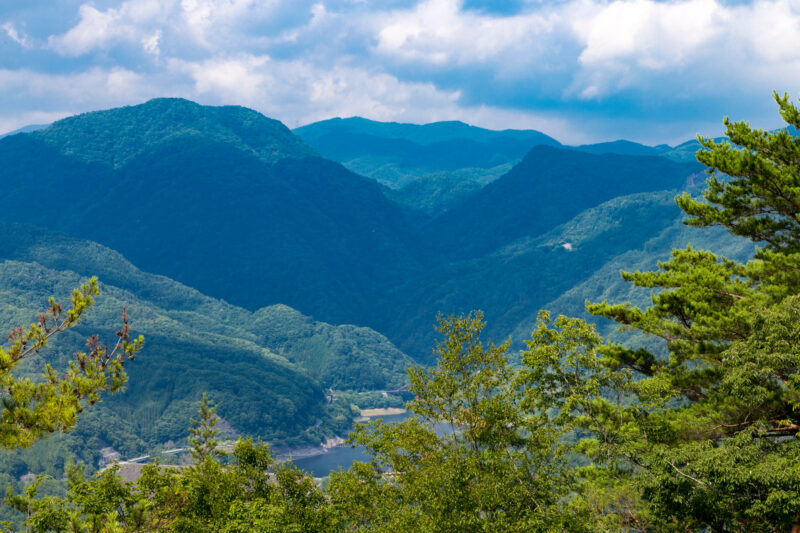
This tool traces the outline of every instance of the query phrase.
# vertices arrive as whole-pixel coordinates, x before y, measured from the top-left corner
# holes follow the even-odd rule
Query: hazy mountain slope
[[[112,342],[122,308],[128,306],[135,331],[147,337],[148,347],[130,366],[128,392],[109,398],[105,405],[136,426],[135,435],[146,442],[155,443],[183,436],[192,405],[204,390],[220,404],[221,413],[237,430],[260,434],[268,439],[297,435],[321,415],[324,400],[320,386],[287,360],[247,339],[222,333],[209,317],[177,316],[114,286],[103,284],[98,304],[78,331],[84,334],[99,331]],[[5,260],[0,263],[0,295],[3,329],[9,329],[12,325],[29,322],[46,303],[50,294],[63,301],[85,277],[69,271],[56,271],[34,263]],[[61,360],[73,350],[81,347],[79,334],[73,333],[55,345],[58,355],[48,352],[47,361]],[[113,434],[114,422],[109,420],[109,432],[102,435],[103,440],[123,444]]]
[[[413,362],[384,337],[370,328],[347,325],[334,326],[314,320],[287,306],[278,304],[255,311],[247,327],[254,333],[262,344],[283,355],[308,371],[312,377],[335,389],[377,390],[386,389],[395,389],[407,383],[406,368]]]
[[[503,174],[534,146],[540,144],[559,146],[558,141],[540,132],[532,130],[489,130],[457,122],[440,122],[422,125],[378,122],[357,117],[322,121],[295,129],[296,133],[325,157],[339,162],[355,172],[374,179],[396,191],[389,192],[391,198],[406,206],[434,214],[450,208],[462,198]]]
[[[701,169],[700,164],[680,164],[661,157],[641,157],[612,154],[597,155],[559,148],[536,146],[509,173],[488,185],[460,205],[431,222],[430,233],[438,235],[455,257],[480,256],[520,237],[539,235],[568,220],[582,211],[618,196],[641,192],[680,188],[686,183],[687,178]]]
[[[489,146],[494,146],[501,153],[523,155],[532,146],[539,144],[558,146],[559,142],[543,133],[533,130],[490,130],[455,121],[438,122],[420,125],[403,123],[374,121],[358,117],[344,118],[337,118],[321,121],[297,128],[293,131],[311,145],[325,147],[319,152],[331,158],[356,154],[374,154],[374,148],[368,145],[363,147],[353,146],[344,141],[350,136],[360,135],[375,139],[375,143],[392,151],[392,145],[381,140],[396,140],[407,141],[419,146],[429,146],[451,141],[471,141]],[[401,143],[398,147],[408,146]]]
[[[9,132],[0,134],[0,138],[8,136],[15,135],[21,133],[28,133],[40,130],[46,128],[50,124],[31,124],[11,131]]]
[[[285,303],[324,322],[358,324],[384,333],[406,353],[424,360],[431,352],[435,314],[484,308],[502,335],[547,302],[593,274],[597,268],[619,254],[643,244],[675,220],[672,202],[621,203],[616,217],[625,224],[596,231],[592,244],[576,246],[571,253],[556,244],[541,245],[541,236],[591,208],[624,195],[682,188],[701,167],[662,158],[611,154],[597,155],[558,147],[538,146],[508,172],[435,218],[407,210],[387,198],[376,181],[358,176],[336,163],[293,149],[294,141],[281,144],[282,129],[274,134],[285,158],[266,163],[255,143],[248,148],[218,131],[240,131],[241,108],[208,108],[191,105],[189,109],[209,112],[201,120],[192,115],[183,123],[146,115],[144,134],[125,127],[132,146],[111,142],[111,152],[125,155],[102,162],[91,161],[96,146],[86,134],[93,115],[82,115],[76,141],[69,139],[69,123],[53,125],[60,143],[40,137],[50,130],[0,139],[0,183],[9,194],[0,197],[0,218],[43,224],[116,248],[141,268],[164,275],[251,310]],[[303,354],[289,357],[316,375],[345,380],[359,374],[341,366],[338,359],[315,350],[317,339],[335,337],[299,322],[297,328],[313,332],[314,341],[282,345],[302,346]],[[453,125],[444,124],[437,137],[421,126],[422,143],[452,142],[445,135]],[[383,380],[397,369],[389,365],[363,376]],[[116,111],[138,115],[150,104]],[[159,105],[188,106],[185,101],[157,101]],[[437,192],[435,188],[419,192],[421,202]],[[201,132],[189,135],[168,135],[171,130]],[[110,115],[99,113],[99,123],[107,125]],[[126,162],[113,169],[111,160]],[[211,118],[224,124],[213,126]]]
[[[615,141],[576,146],[573,149],[598,155],[603,154],[632,155],[637,156],[656,156],[664,154],[662,149],[667,149],[671,148],[663,144],[661,149],[625,140]]]
[[[29,322],[52,293],[64,299],[75,286],[92,274],[99,275],[103,289],[96,308],[80,331],[86,333],[101,330],[112,339],[123,304],[128,306],[134,331],[146,335],[147,347],[131,366],[129,391],[105,402],[113,416],[126,418],[136,428],[123,435],[102,437],[109,442],[130,439],[132,434],[150,444],[183,436],[198,396],[205,391],[220,404],[220,413],[236,430],[272,438],[296,437],[325,415],[321,385],[350,389],[393,388],[404,382],[404,370],[410,360],[383,337],[370,329],[318,323],[285,306],[263,309],[254,314],[209,297],[164,277],[141,272],[116,252],[95,243],[28,226],[0,223],[0,328],[9,329],[12,325]],[[317,365],[305,357],[312,346],[316,360],[324,360],[326,365]],[[79,342],[80,337],[72,334],[71,342]]]
[[[424,175],[398,189],[384,187],[384,193],[387,197],[401,205],[413,209],[421,211],[427,215],[436,216],[461,204],[468,197],[477,192],[487,184],[505,174],[514,166],[511,162],[490,168],[466,168],[449,171],[440,171]]]
[[[680,249],[690,245],[697,249],[705,249],[734,260],[745,261],[752,257],[755,250],[755,244],[747,239],[732,236],[722,228],[711,228],[701,229],[689,227],[681,222],[686,216],[675,207],[676,214],[673,223],[638,247],[634,247],[602,265],[588,278],[542,306],[555,314],[578,316],[597,323],[602,334],[616,339],[630,334],[619,334],[615,323],[589,315],[585,310],[585,301],[599,302],[605,300],[614,303],[630,302],[635,305],[646,306],[651,304],[650,290],[635,287],[621,278],[620,271],[651,271],[657,269],[657,262],[668,260],[673,249]],[[519,340],[527,337],[534,326],[536,318],[534,313],[520,322],[513,335]],[[646,338],[639,333],[637,342],[646,342]],[[566,226],[557,230],[553,234],[569,230]]]

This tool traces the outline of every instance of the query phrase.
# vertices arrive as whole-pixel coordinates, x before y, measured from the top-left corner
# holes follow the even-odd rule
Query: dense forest
[[[791,531],[800,526],[800,470],[798,456],[800,272],[800,143],[792,128],[768,132],[726,120],[726,140],[700,138],[697,159],[711,173],[699,197],[692,188],[675,197],[687,227],[696,227],[717,250],[689,246],[677,248],[650,269],[622,272],[622,280],[632,292],[650,293],[649,302],[587,301],[585,313],[621,326],[624,335],[605,339],[594,323],[540,310],[518,356],[510,339],[498,344],[487,341],[483,312],[439,316],[433,364],[407,367],[411,415],[404,422],[357,425],[349,441],[365,446],[372,459],[333,473],[320,483],[288,463],[276,462],[268,446],[258,438],[224,436],[214,397],[203,396],[195,419],[185,421],[192,461],[181,467],[154,462],[143,467],[136,481],[125,480],[114,466],[91,476],[82,463],[65,462],[63,491],[38,475],[19,493],[10,488],[5,501],[31,531]],[[32,326],[15,328],[0,355],[0,374],[4,392],[0,443],[11,455],[52,433],[68,431],[100,410],[96,404],[129,383],[128,395],[136,394],[138,372],[159,372],[158,359],[138,360],[150,341],[132,334],[127,311],[116,321],[117,335],[90,336],[85,350],[41,364],[38,354],[56,340],[85,332],[80,325],[102,295],[93,277],[76,289],[66,307],[53,299]],[[289,308],[273,307],[253,313],[231,306],[223,308],[253,324],[251,345],[275,351],[274,364],[298,371],[316,387],[354,378],[325,358],[298,359],[295,344],[315,331],[330,343],[338,342],[335,326],[320,326]],[[665,203],[659,182],[637,199],[623,171],[632,162],[620,160],[612,166],[621,176],[602,192],[619,198],[601,198],[585,216],[614,212],[646,217]],[[560,297],[566,306],[591,285],[604,285],[610,267],[638,268],[644,258],[623,254]],[[651,249],[662,250],[677,238],[672,216],[665,216]],[[488,209],[514,176],[460,206]],[[6,261],[4,280],[25,269],[39,268],[41,272],[21,276],[17,286],[37,275],[50,275],[41,264]],[[785,96],[774,96],[789,128],[800,127],[800,110]],[[589,222],[578,217],[571,226],[552,225],[578,243]],[[163,336],[184,336],[180,327],[204,318],[179,313]],[[481,249],[480,232],[469,232],[477,241],[452,253],[476,254]],[[223,335],[234,323],[209,324],[209,336]],[[134,300],[134,292],[109,288],[117,301]],[[225,303],[192,293],[220,314]],[[264,326],[278,312],[290,329]],[[17,246],[49,236],[34,229]],[[585,153],[569,153],[579,175]],[[159,291],[178,290],[181,286],[163,278]],[[519,224],[540,225],[540,214],[533,213]],[[76,282],[81,276],[70,271],[59,283]],[[394,385],[393,366],[381,386]],[[492,220],[492,231],[503,231],[501,222]],[[170,315],[164,306],[151,311]]]

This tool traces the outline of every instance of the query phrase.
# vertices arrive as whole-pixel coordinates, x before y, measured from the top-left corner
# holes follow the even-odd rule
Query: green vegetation
[[[36,316],[32,302],[45,301],[51,293],[61,297],[92,272],[102,276],[104,294],[77,330],[114,335],[117,312],[126,304],[137,329],[149,339],[142,356],[148,364],[131,366],[128,390],[113,397],[80,421],[76,432],[13,458],[4,470],[18,479],[29,471],[58,475],[68,458],[76,455],[90,466],[98,465],[100,448],[111,446],[125,457],[140,455],[170,440],[178,442],[186,438],[186,424],[204,391],[219,407],[219,413],[235,433],[261,436],[276,444],[317,444],[327,436],[346,434],[355,415],[345,406],[327,405],[323,389],[330,387],[347,390],[381,390],[397,388],[405,383],[405,366],[411,361],[382,336],[366,328],[335,326],[315,321],[286,306],[273,306],[253,313],[209,297],[169,279],[141,272],[118,254],[98,244],[27,226],[0,223],[0,317],[7,328]],[[65,364],[69,354],[80,347],[81,336],[68,333],[53,347],[51,360]],[[38,373],[41,363],[38,359],[22,369],[30,373]],[[43,466],[42,456],[52,458],[53,466]]]
[[[460,203],[464,198],[505,173],[534,146],[539,144],[561,146],[555,139],[534,130],[516,130],[492,131],[457,122],[440,122],[422,125],[377,122],[357,117],[345,119],[330,119],[298,128],[293,131],[325,157],[341,163],[354,172],[374,179],[386,187],[387,196],[400,204],[434,216]]]
[[[630,288],[608,287],[606,295],[635,294],[634,303],[587,303],[586,311],[635,335],[606,340],[586,320],[538,312],[536,326],[518,364],[509,364],[511,340],[497,345],[480,340],[485,327],[481,313],[440,318],[435,367],[409,367],[411,416],[397,424],[376,423],[356,427],[350,442],[365,446],[372,460],[332,474],[321,489],[308,475],[273,461],[265,444],[240,438],[229,458],[218,445],[216,423],[223,423],[205,396],[190,430],[194,464],[181,468],[148,464],[135,484],[121,479],[113,468],[87,479],[80,466],[66,465],[67,487],[63,495],[39,477],[22,491],[10,489],[6,501],[34,531],[248,531],[789,531],[800,523],[800,469],[798,465],[800,362],[797,333],[800,322],[800,140],[789,129],[771,133],[726,121],[728,142],[701,138],[698,158],[712,169],[701,199],[687,191],[676,202],[690,217],[685,224],[704,234],[697,242],[735,252],[728,258],[693,246],[677,246],[656,271],[622,272]],[[574,155],[571,178],[577,183],[587,164],[622,172],[610,181],[585,187],[557,227],[538,226],[542,212],[518,220],[525,228],[504,232],[510,240],[502,249],[482,250],[480,237],[472,248],[449,251],[462,257],[444,267],[430,279],[457,264],[467,273],[490,263],[501,277],[540,255],[556,264],[536,270],[545,298],[558,298],[560,287],[548,272],[566,271],[576,252],[598,259],[565,282],[575,288],[554,301],[570,306],[624,258],[642,259],[637,246],[652,254],[694,235],[677,227],[663,187],[683,173],[661,157]],[[335,380],[364,379],[330,355],[314,351],[315,336],[333,345],[358,346],[336,338],[337,328],[317,324],[280,305],[252,313],[209,301],[204,309],[228,309],[231,316],[249,315],[248,337],[232,339],[236,324],[200,316],[191,320],[211,325],[203,343],[261,348],[261,358],[318,386],[306,371]],[[376,393],[348,391],[324,408],[330,427],[343,428],[362,404],[377,401]],[[510,194],[531,159],[481,192],[482,213],[501,212],[499,190]],[[0,277],[9,295],[26,287],[41,265],[5,260],[8,275]],[[227,351],[206,363],[193,387],[200,390],[206,368],[236,370],[259,382],[255,366],[239,365]],[[132,292],[117,290],[145,310],[142,331],[150,336],[148,322],[177,313],[186,321],[197,312],[144,305]],[[635,162],[675,170],[642,186],[626,168]],[[775,96],[784,119],[793,127],[800,125],[800,111],[787,98]],[[229,403],[224,386],[209,395],[227,422]],[[542,147],[529,153],[561,162],[565,152]],[[180,320],[164,328],[166,339],[181,339]],[[412,293],[423,308],[443,292]],[[157,394],[136,392],[132,369],[129,403]],[[286,316],[289,331],[264,325],[277,316]],[[290,354],[291,358],[268,351],[265,339]],[[509,210],[529,196],[519,194],[504,204]],[[377,339],[365,330],[344,328],[350,334]],[[499,233],[514,218],[490,224]],[[179,369],[191,381],[195,363]],[[545,191],[553,185],[539,182],[532,190]],[[318,436],[316,423],[304,432]],[[389,377],[395,366],[381,365]],[[517,317],[529,302],[509,314]],[[169,420],[186,411],[175,408]]]
[[[83,315],[94,304],[94,298],[99,292],[97,280],[93,278],[72,292],[70,307],[65,310],[62,304],[50,297],[47,311],[38,314],[37,321],[28,327],[15,327],[8,336],[9,346],[5,349],[0,346],[0,387],[3,391],[3,406],[0,412],[0,448],[11,449],[29,446],[46,434],[70,429],[75,426],[77,414],[87,405],[95,405],[103,392],[119,392],[128,380],[123,368],[126,360],[132,360],[143,344],[143,336],[131,341],[126,312],[122,310],[122,327],[117,333],[117,342],[110,349],[95,335],[88,338],[88,352],[77,352],[64,369],[55,369],[49,362],[43,366],[41,375],[33,380],[20,374],[21,363],[35,358],[54,338],[75,327]]]
[[[333,473],[327,490],[333,507],[343,519],[344,530],[385,531],[513,531],[564,530],[575,517],[570,517],[570,505],[564,505],[571,486],[559,433],[546,423],[546,416],[526,416],[526,393],[506,357],[508,344],[482,346],[479,336],[484,324],[480,314],[440,320],[439,331],[445,336],[436,348],[437,364],[432,369],[414,368],[409,373],[414,399],[407,405],[414,415],[401,423],[377,423],[358,427],[351,437],[354,442],[365,445],[373,460],[369,463],[356,464],[350,471]]]
[[[87,163],[99,163],[116,168],[120,168],[154,146],[182,139],[217,138],[268,163],[274,163],[288,157],[301,158],[314,155],[314,150],[297,138],[281,123],[252,110],[240,106],[207,107],[179,98],[158,98],[141,105],[83,114],[61,120],[32,134],[33,138],[55,148],[64,155],[71,155]]]
[[[206,531],[211,532],[278,531],[330,531],[335,522],[312,478],[288,465],[276,464],[265,444],[247,439],[238,441],[226,463],[218,462],[212,453],[205,453],[190,466],[184,468],[164,467],[156,463],[144,466],[136,482],[127,481],[117,475],[117,467],[113,467],[91,478],[86,478],[80,464],[67,469],[67,491],[65,496],[36,497],[37,481],[28,488],[24,495],[9,494],[5,502],[28,516],[25,523],[29,531],[41,532],[50,531],[113,532],[140,531]],[[267,477],[267,469],[274,472]]]

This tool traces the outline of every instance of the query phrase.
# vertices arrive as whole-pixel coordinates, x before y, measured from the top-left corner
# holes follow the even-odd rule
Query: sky
[[[0,0],[0,133],[86,111],[141,103],[153,97],[180,96],[208,105],[245,105],[294,127],[333,117],[361,116],[376,120],[421,123],[453,119],[492,129],[538,129],[570,145],[626,138],[649,144],[676,144],[698,135],[722,135],[722,117],[748,121],[758,128],[782,127],[771,92],[800,96],[800,0],[493,0]]]

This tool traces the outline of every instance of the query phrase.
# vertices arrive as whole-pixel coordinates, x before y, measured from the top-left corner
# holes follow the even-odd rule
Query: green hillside
[[[652,211],[653,205],[663,205],[672,215],[672,220],[665,225],[661,231],[650,231],[652,237],[603,263],[595,265],[596,269],[589,277],[565,291],[552,301],[544,303],[540,306],[554,313],[577,317],[596,323],[604,336],[614,339],[630,338],[630,334],[617,333],[617,324],[585,312],[585,301],[631,302],[635,305],[645,306],[651,304],[650,291],[638,288],[624,281],[620,275],[620,271],[649,271],[654,269],[658,261],[667,261],[673,249],[680,249],[691,246],[697,249],[713,250],[731,259],[745,261],[753,255],[755,249],[753,243],[747,240],[734,237],[720,228],[699,229],[686,226],[681,221],[686,217],[674,204],[674,191],[664,191],[658,193],[635,195],[615,199],[595,208],[587,210],[569,222],[551,231],[542,239],[551,243],[564,242],[580,243],[592,240],[599,227],[617,224],[622,210],[635,206],[644,214]],[[536,313],[532,312],[515,327],[513,335],[517,340],[528,338],[536,322]],[[645,342],[645,338],[639,335],[638,342]]]
[[[211,118],[222,125],[244,120],[240,108],[199,108],[210,112],[198,125],[192,115],[183,123],[164,121],[145,138],[154,140],[141,151],[139,144],[144,137],[131,135],[112,151],[137,154],[118,169],[92,159],[95,147],[91,142],[76,142],[67,134],[75,124],[77,138],[83,141],[95,120],[111,132],[112,117],[120,117],[121,127],[137,121],[140,114],[169,116],[159,106],[169,104],[183,110],[187,102],[168,100],[130,108],[85,115],[57,123],[36,134],[16,135],[0,140],[0,185],[8,192],[0,198],[0,216],[7,221],[41,225],[101,243],[121,252],[138,267],[170,277],[204,292],[253,310],[280,302],[331,322],[358,322],[356,313],[374,293],[381,278],[390,275],[375,264],[392,264],[394,273],[418,262],[410,242],[408,215],[386,198],[375,182],[352,173],[337,164],[315,156],[303,157],[293,149],[304,144],[285,129],[274,136],[273,122],[265,118],[263,134],[293,156],[269,163],[217,132],[220,128],[205,127],[213,133],[172,136],[167,134],[176,128],[200,131]],[[34,201],[39,209],[28,208]]]
[[[91,274],[101,277],[102,294],[87,321],[51,356],[56,362],[68,355],[86,333],[99,332],[112,339],[123,305],[128,307],[134,330],[146,337],[147,347],[129,368],[130,384],[126,393],[109,398],[103,405],[106,421],[95,436],[123,451],[133,453],[146,447],[185,436],[188,417],[192,415],[201,392],[206,392],[219,404],[220,414],[236,432],[258,435],[271,440],[298,439],[302,442],[315,442],[326,432],[341,431],[341,422],[331,423],[322,387],[363,390],[394,388],[404,382],[405,366],[411,361],[375,331],[351,326],[335,326],[317,322],[285,306],[276,306],[253,313],[211,298],[167,278],[141,272],[115,252],[98,244],[31,227],[14,224],[0,224],[0,329],[30,322],[51,294],[62,299]],[[324,422],[316,433],[303,433],[316,424],[319,419]]]
[[[218,139],[268,163],[273,163],[289,157],[300,158],[315,155],[314,150],[297,138],[281,123],[250,109],[238,106],[208,107],[180,98],[158,98],[141,105],[87,113],[60,120],[32,135],[65,155],[72,155],[85,162],[97,162],[120,168],[152,146],[184,138],[194,139],[209,138]]]
[[[532,149],[519,164],[501,178],[488,185],[461,205],[433,221],[430,231],[439,235],[451,248],[454,254],[462,257],[490,252],[518,238],[539,235],[568,220],[582,211],[618,196],[641,192],[680,188],[686,183],[687,177],[701,170],[700,164],[680,164],[661,157],[643,157],[615,154],[596,155],[573,150],[543,146],[537,146]]]

